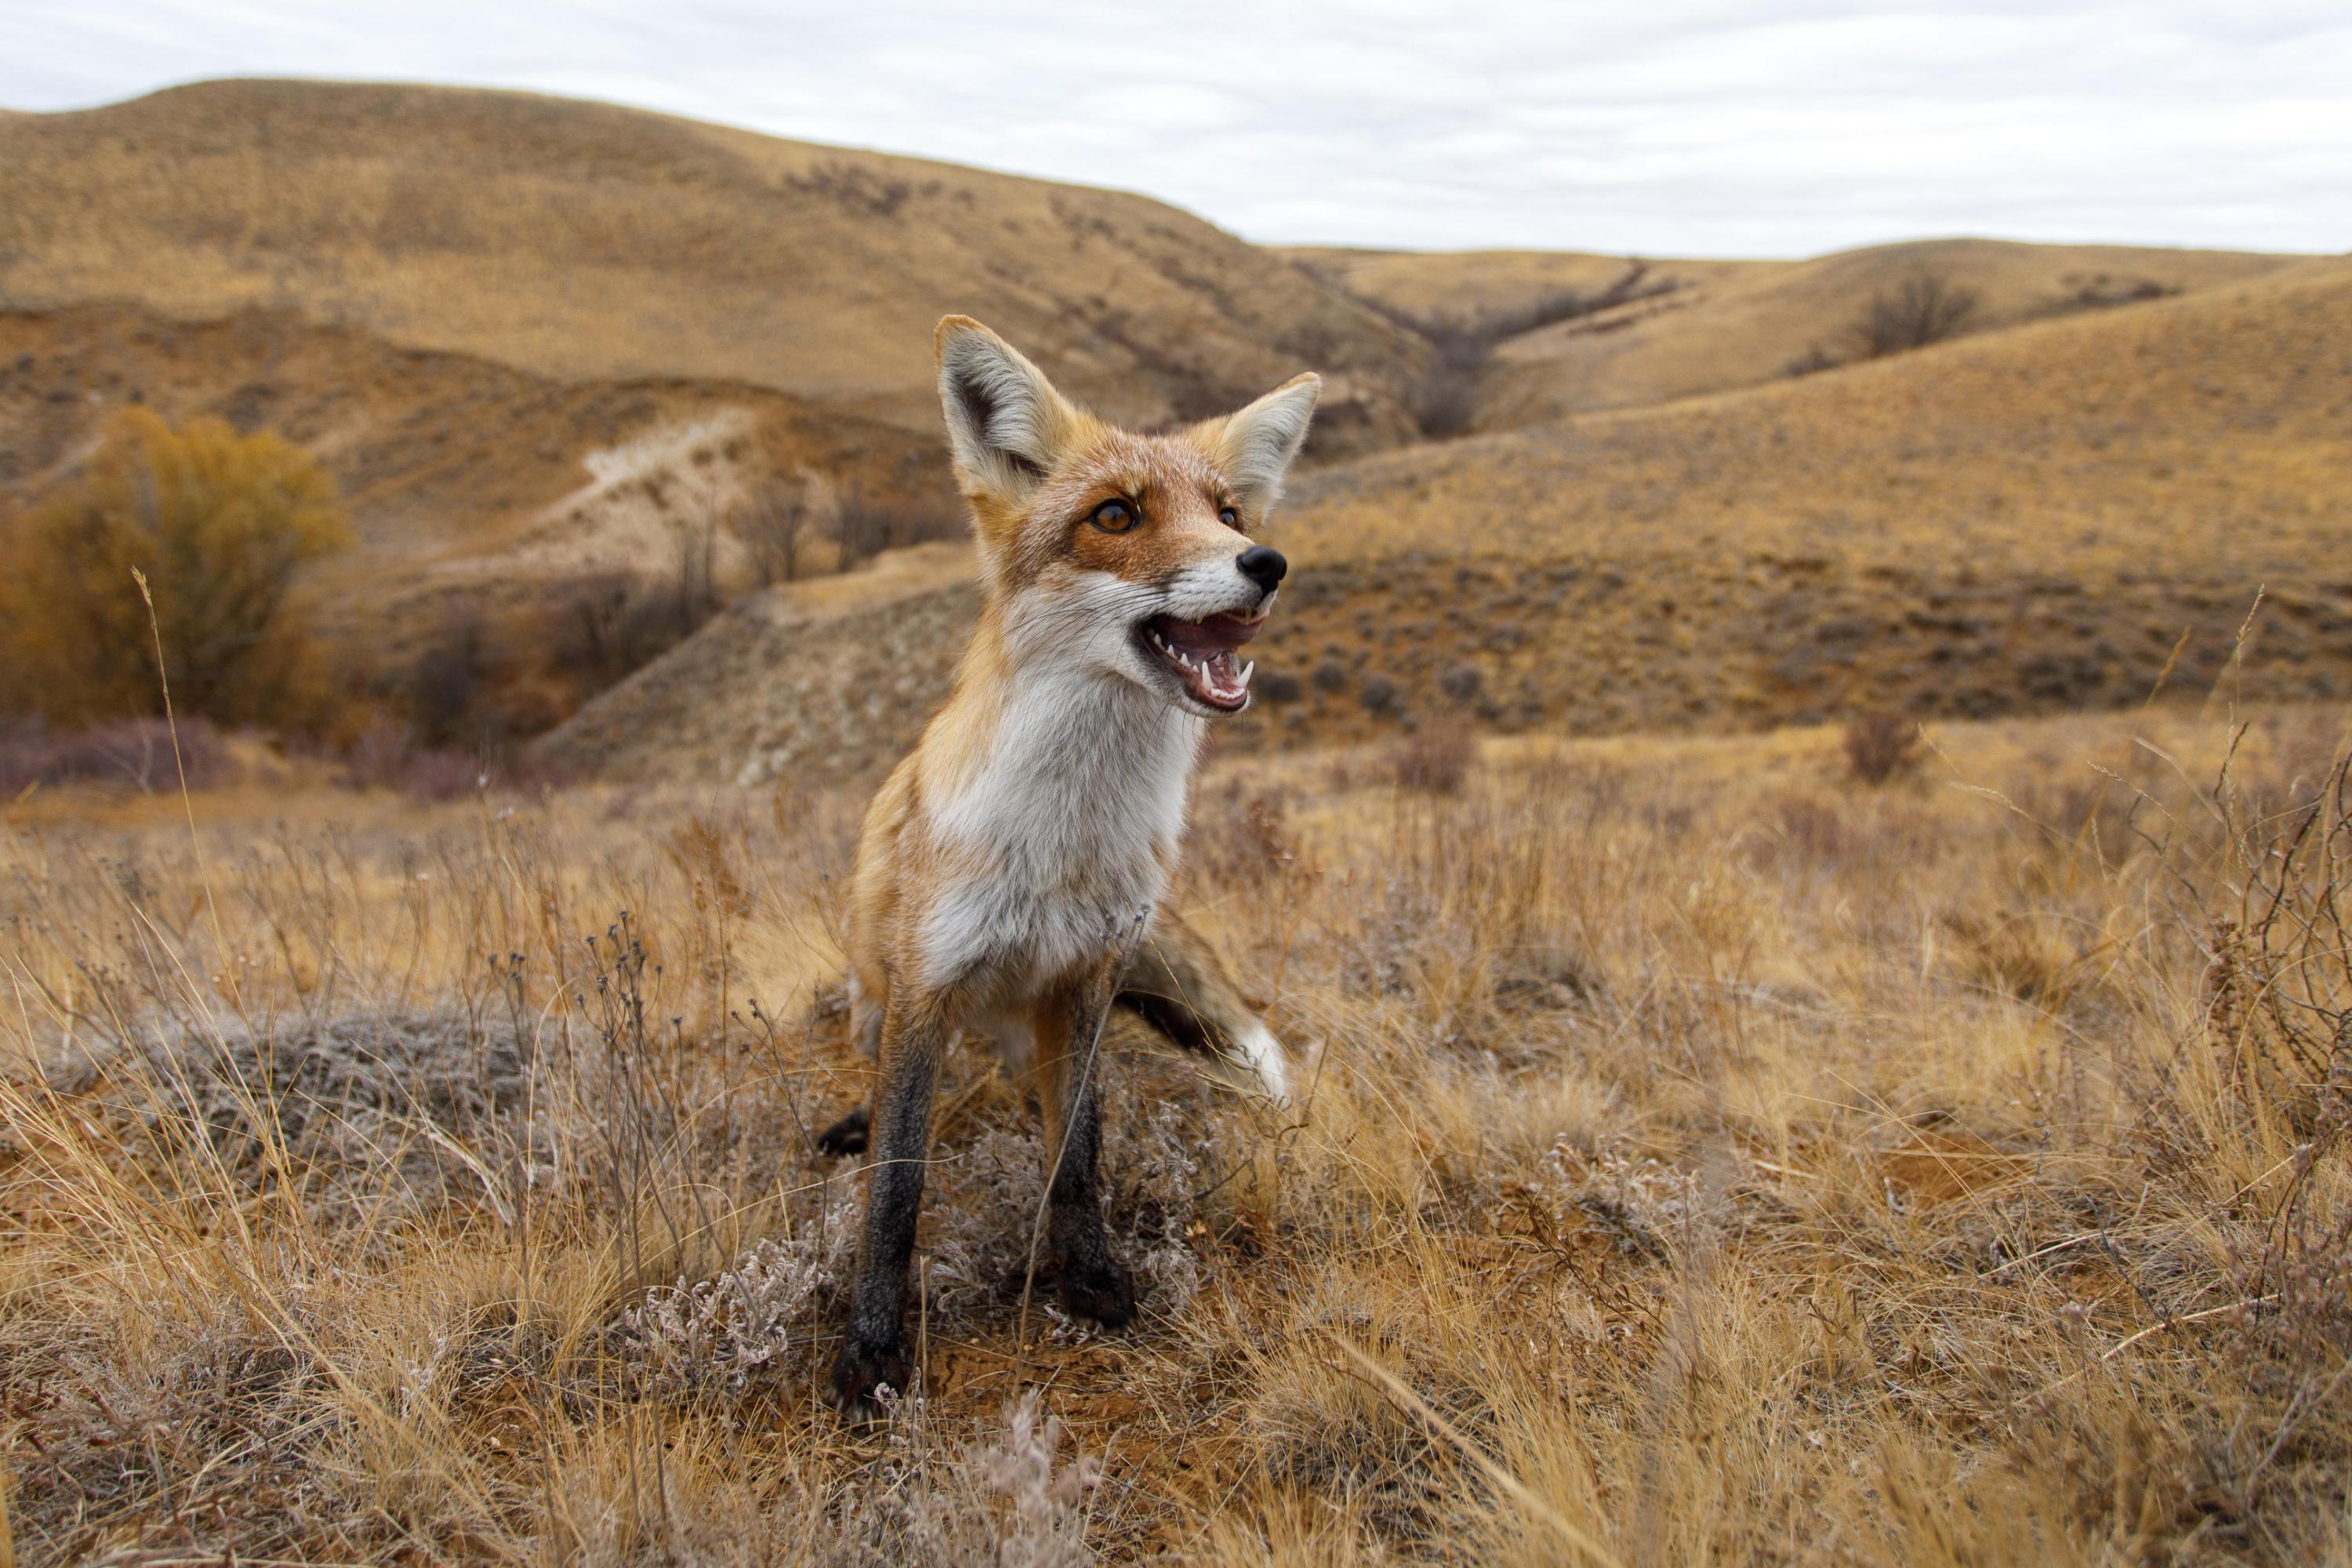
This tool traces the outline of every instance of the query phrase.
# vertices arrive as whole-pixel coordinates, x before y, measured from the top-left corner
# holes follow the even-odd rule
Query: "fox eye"
[[[1217,514],[1221,523],[1229,528],[1239,528],[1239,519],[1237,511],[1233,506],[1222,507]]]
[[[1134,507],[1125,500],[1114,500],[1104,502],[1095,510],[1089,520],[1095,527],[1108,533],[1121,533],[1132,529],[1139,519]]]

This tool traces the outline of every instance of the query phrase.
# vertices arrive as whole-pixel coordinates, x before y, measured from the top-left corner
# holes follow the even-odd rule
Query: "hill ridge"
[[[1288,263],[1157,199],[884,153],[794,142],[646,110],[495,89],[260,80],[195,83],[103,108],[14,118],[0,128],[0,299],[24,308],[123,297],[178,319],[211,319],[247,303],[298,309],[313,320],[362,325],[404,345],[457,350],[560,377],[661,374],[746,380],[927,431],[930,416],[929,329],[949,310],[973,312],[1065,362],[1071,390],[1132,421],[1195,417],[1240,402],[1318,361],[1334,389],[1320,440],[1333,453],[1404,439],[1412,429],[1399,395],[1426,351],[1406,332]]]

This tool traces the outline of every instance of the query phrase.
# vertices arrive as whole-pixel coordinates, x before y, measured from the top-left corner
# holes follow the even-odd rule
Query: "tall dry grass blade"
[[[1621,1563],[1604,1545],[1559,1514],[1558,1510],[1463,1433],[1398,1377],[1346,1338],[1333,1331],[1328,1337],[1366,1374],[1388,1394],[1464,1455],[1493,1483],[1554,1531],[1581,1558],[1609,1568],[1623,1568]]]

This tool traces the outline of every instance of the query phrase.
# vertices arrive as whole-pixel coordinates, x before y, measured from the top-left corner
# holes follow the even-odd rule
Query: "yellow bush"
[[[301,447],[269,433],[242,436],[222,421],[199,418],[176,431],[145,408],[121,413],[85,472],[0,530],[0,705],[68,724],[161,711],[163,698],[154,660],[158,633],[177,710],[227,723],[303,729],[317,719],[331,687],[291,596],[299,566],[353,542],[330,479]],[[155,602],[152,630],[133,571],[144,574]]]

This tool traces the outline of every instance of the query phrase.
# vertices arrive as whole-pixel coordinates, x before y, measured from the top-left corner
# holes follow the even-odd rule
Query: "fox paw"
[[[825,1128],[816,1135],[816,1147],[824,1154],[836,1156],[864,1152],[869,1145],[870,1112],[868,1108],[861,1106]]]
[[[1060,1274],[1059,1295],[1064,1307],[1074,1315],[1088,1319],[1107,1329],[1123,1329],[1135,1317],[1135,1300],[1130,1279],[1126,1270],[1115,1262],[1107,1261],[1096,1267],[1066,1267]]]
[[[847,1415],[869,1415],[882,1408],[876,1391],[886,1385],[900,1395],[908,1390],[910,1373],[903,1344],[877,1348],[862,1345],[853,1338],[845,1343],[834,1363],[829,1379],[829,1396],[835,1406]]]

